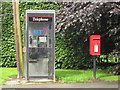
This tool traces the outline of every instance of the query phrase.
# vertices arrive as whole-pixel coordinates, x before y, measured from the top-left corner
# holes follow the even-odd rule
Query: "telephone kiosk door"
[[[27,80],[31,78],[46,78],[54,80],[55,76],[54,69],[55,68],[54,63],[54,34],[55,36],[54,32],[55,16],[55,11],[53,10],[46,10],[48,11],[40,10],[27,10],[26,13],[26,45],[26,75],[25,77]]]

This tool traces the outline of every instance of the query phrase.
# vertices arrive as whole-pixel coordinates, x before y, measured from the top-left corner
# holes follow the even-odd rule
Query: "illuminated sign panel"
[[[52,21],[52,17],[50,16],[31,16],[33,17],[29,17],[29,21],[32,22],[51,22]]]

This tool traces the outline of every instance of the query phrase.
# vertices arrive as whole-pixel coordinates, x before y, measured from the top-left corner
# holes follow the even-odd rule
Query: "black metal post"
[[[94,82],[96,79],[96,57],[94,55],[93,60],[93,70]]]

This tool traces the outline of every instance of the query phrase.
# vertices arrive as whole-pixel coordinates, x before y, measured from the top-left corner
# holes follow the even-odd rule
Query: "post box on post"
[[[93,72],[94,80],[96,80],[96,57],[94,57],[100,55],[100,46],[101,48],[100,41],[100,35],[91,35],[90,38],[90,55],[94,56],[93,63],[93,70],[94,68]]]

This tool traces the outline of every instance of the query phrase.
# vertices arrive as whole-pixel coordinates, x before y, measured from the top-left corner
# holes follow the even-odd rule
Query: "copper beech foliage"
[[[119,54],[120,48],[120,2],[105,2],[107,3],[101,2],[77,2],[78,3],[72,2],[63,2],[65,3],[61,3],[61,8],[57,13],[56,17],[57,25],[56,23],[57,35],[57,40],[59,40],[60,41],[55,43],[57,43],[56,56],[58,60],[59,61],[64,63],[61,66],[65,68],[73,68],[77,69],[87,67],[92,67],[92,61],[90,60],[91,58],[89,55],[89,39],[90,35],[95,34],[100,34],[101,36],[101,54],[106,54],[104,55],[112,56],[118,58],[120,57],[120,52]]]
[[[112,2],[102,3],[104,2],[98,3],[87,2],[85,3],[76,3],[70,2],[68,3],[62,3],[60,11],[58,12],[57,19],[57,31],[60,32],[63,37],[65,38],[68,36],[66,36],[69,32],[77,34],[76,35],[76,37],[79,36],[79,40],[81,43],[81,39],[85,42],[89,41],[89,36],[93,34],[99,34],[101,35],[102,43],[103,49],[102,47],[102,52],[108,53],[113,51],[115,48],[118,52],[120,49],[119,45],[120,43],[120,8],[120,2]],[[68,37],[71,38],[73,37]]]

